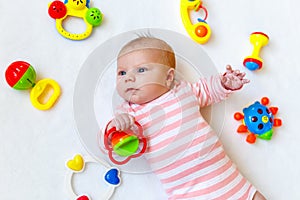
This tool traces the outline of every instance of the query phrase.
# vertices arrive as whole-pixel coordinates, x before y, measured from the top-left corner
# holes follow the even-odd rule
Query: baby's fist
[[[130,129],[133,124],[134,126],[134,117],[126,113],[124,113],[117,115],[111,122],[110,127],[116,127],[116,130],[119,131],[124,131]]]
[[[245,75],[245,73],[242,73],[238,70],[233,70],[230,65],[227,65],[226,67],[226,71],[223,75],[221,79],[221,83],[224,88],[228,90],[232,90],[232,91],[241,89],[243,86],[245,84],[251,82],[247,79],[244,79]]]

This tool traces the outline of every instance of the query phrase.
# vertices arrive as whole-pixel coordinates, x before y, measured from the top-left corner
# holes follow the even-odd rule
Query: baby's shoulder
[[[173,90],[175,91],[186,90],[190,90],[192,85],[193,84],[185,80],[179,80],[175,82],[174,85]]]

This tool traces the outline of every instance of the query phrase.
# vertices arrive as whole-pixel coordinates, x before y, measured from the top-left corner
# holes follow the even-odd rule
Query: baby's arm
[[[244,84],[248,83],[250,81],[246,79],[244,79],[246,73],[242,73],[237,70],[232,70],[231,66],[229,64],[226,68],[226,72],[222,75],[218,74],[218,75],[205,78],[201,78],[198,82],[191,84],[192,89],[197,98],[198,98],[200,107],[202,107],[210,105],[214,103],[217,103],[227,98],[230,93],[231,95],[232,91],[234,91],[242,88]]]

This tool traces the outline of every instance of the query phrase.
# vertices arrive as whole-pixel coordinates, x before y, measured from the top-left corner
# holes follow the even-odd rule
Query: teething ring
[[[73,178],[74,174],[79,173],[83,173],[86,165],[89,163],[94,163],[99,164],[106,168],[106,171],[103,177],[103,179],[109,186],[109,188],[106,193],[102,194],[104,195],[99,198],[102,200],[108,200],[113,195],[115,188],[119,186],[121,182],[120,173],[119,169],[112,167],[107,163],[101,160],[97,161],[91,158],[88,158],[84,160],[82,156],[80,154],[76,154],[73,158],[74,159],[68,160],[66,163],[66,167],[71,171],[67,174],[66,179],[66,186],[72,200],[91,200],[91,199],[88,194],[81,194],[79,195],[74,192],[73,183]]]
[[[103,18],[103,14],[101,12],[98,8],[90,8],[88,7],[89,1],[87,0],[69,0],[71,1],[66,0],[65,3],[64,3],[60,1],[56,0],[49,4],[48,12],[50,16],[56,20],[56,28],[59,33],[64,37],[73,40],[82,40],[90,36],[91,32],[92,34],[93,27],[98,26],[101,24]],[[86,28],[85,32],[79,34],[75,33],[71,33],[64,29],[63,25],[63,21],[69,16],[73,16],[74,17],[81,18],[85,21]]]
[[[122,131],[117,131],[115,126],[110,129],[108,131],[106,126],[104,137],[104,143],[105,147],[108,151],[108,155],[110,159],[114,164],[121,165],[125,164],[131,160],[132,158],[136,158],[142,156],[140,155],[144,154],[147,148],[147,139],[144,137],[142,127],[138,122],[135,122],[135,126],[136,125],[138,129],[138,135],[128,134]],[[126,144],[128,146],[129,143],[135,147],[130,146],[132,147],[126,149],[127,152],[124,153],[124,151],[118,152],[116,148],[115,149],[116,146],[121,147],[123,144],[123,148]],[[127,158],[123,159],[125,160],[119,161],[115,159],[115,154],[122,156]],[[138,149],[139,143],[142,143],[142,149],[137,152],[136,152]],[[119,134],[119,136],[116,136],[116,139],[112,138],[115,134]]]

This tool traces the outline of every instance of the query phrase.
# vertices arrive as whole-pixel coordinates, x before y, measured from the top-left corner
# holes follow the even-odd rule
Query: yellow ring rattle
[[[206,19],[208,14],[206,8],[202,6],[202,1],[200,0],[181,0],[180,7],[181,17],[185,28],[192,39],[197,42],[201,44],[202,44],[206,43],[209,39],[211,35],[211,31],[210,26],[206,23]],[[204,19],[198,19],[199,23],[192,24],[191,19],[190,21],[189,11],[193,9],[194,11],[198,11],[201,9],[205,12],[205,16]]]
[[[48,13],[52,18],[56,20],[56,28],[59,33],[64,37],[71,40],[81,40],[85,39],[91,35],[93,27],[99,26],[102,22],[103,18],[103,15],[99,9],[94,7],[95,8],[89,8],[89,0],[65,0],[65,2],[64,3],[58,0],[56,0],[49,4],[48,9]],[[63,21],[69,16],[71,16],[83,19],[86,25],[86,29],[85,32],[77,34],[78,33],[71,33],[64,29],[63,24],[62,26]]]

